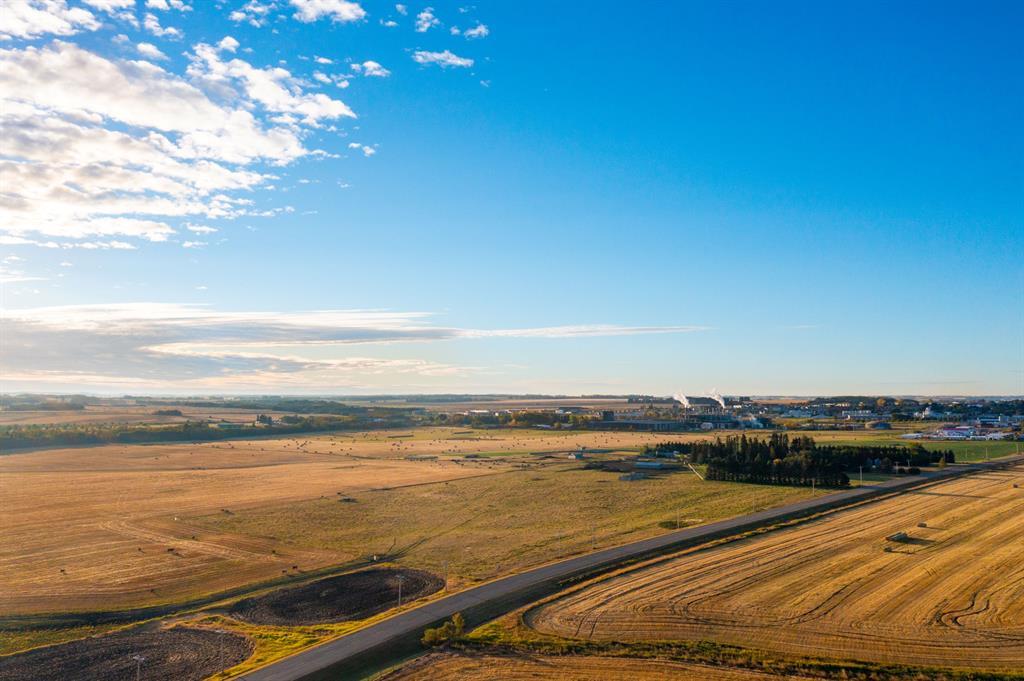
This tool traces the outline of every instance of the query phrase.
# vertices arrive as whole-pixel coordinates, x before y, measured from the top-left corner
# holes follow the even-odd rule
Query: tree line
[[[893,445],[818,445],[813,438],[805,436],[790,437],[784,433],[774,433],[768,438],[749,438],[745,435],[692,442],[665,442],[646,449],[647,455],[674,452],[687,456],[691,462],[707,466],[706,479],[771,484],[843,487],[849,484],[849,473],[859,469],[906,472],[917,467],[941,462],[954,463],[955,457],[952,451],[929,451],[917,444],[911,446]],[[898,469],[905,463],[908,469]]]

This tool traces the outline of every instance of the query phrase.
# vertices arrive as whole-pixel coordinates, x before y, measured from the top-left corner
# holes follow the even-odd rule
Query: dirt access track
[[[424,571],[408,569],[374,568],[315,581],[302,586],[278,589],[264,595],[241,600],[230,608],[229,614],[236,619],[262,625],[307,625],[365,619],[397,605],[400,593],[403,603],[412,601],[440,590],[445,585],[441,578]]]
[[[837,492],[748,515],[690,528],[553,563],[489,582],[411,609],[345,636],[291,656],[244,675],[250,681],[291,681],[297,679],[337,679],[347,670],[368,668],[412,653],[419,648],[418,639],[424,629],[462,611],[472,626],[536,600],[538,594],[549,593],[568,579],[612,567],[624,562],[738,533],[782,520],[868,500],[874,497],[943,481],[965,474],[998,469],[1024,462],[1024,457],[1014,457],[987,464],[972,464]]]
[[[130,630],[37,649],[7,657],[0,657],[0,681],[26,680],[39,681],[135,681],[137,673],[143,679],[174,679],[178,681],[199,681],[250,658],[254,648],[251,640],[235,634],[207,629],[178,626],[156,631]],[[134,656],[142,658],[138,663]]]

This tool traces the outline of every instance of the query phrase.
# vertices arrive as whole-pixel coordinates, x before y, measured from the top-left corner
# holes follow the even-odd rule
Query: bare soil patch
[[[254,647],[251,640],[236,634],[206,629],[179,626],[157,631],[125,631],[32,650],[0,659],[0,680],[32,679],[36,681],[64,681],[68,679],[115,681],[133,681],[136,677],[138,664],[141,678],[197,681],[243,662],[252,654]],[[142,657],[141,663],[134,660],[134,656]]]
[[[241,620],[262,625],[308,625],[368,618],[398,605],[399,588],[403,602],[408,602],[440,590],[444,585],[442,579],[428,572],[409,569],[374,568],[316,581],[303,586],[279,589],[265,595],[244,599],[232,606],[229,614]]]

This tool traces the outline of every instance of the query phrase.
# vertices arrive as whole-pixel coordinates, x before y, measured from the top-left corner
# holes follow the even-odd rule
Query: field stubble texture
[[[526,656],[437,654],[424,657],[381,679],[381,681],[446,681],[452,679],[463,681],[490,681],[494,679],[505,681],[524,681],[540,679],[550,679],[558,681],[783,681],[802,677],[770,675],[754,671],[723,668],[660,660],[577,656],[550,656],[530,655]]]
[[[837,513],[787,529],[688,554],[601,581],[526,613],[526,621],[538,631],[569,637],[602,640],[706,640],[804,656],[958,668],[1020,670],[1024,665],[1024,491],[1012,485],[1024,481],[1018,467],[954,480]],[[906,531],[906,542],[887,541],[886,536]]]

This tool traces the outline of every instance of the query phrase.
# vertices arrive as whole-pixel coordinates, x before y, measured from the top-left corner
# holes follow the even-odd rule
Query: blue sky
[[[812,394],[1024,394],[1024,51],[1018,39],[1024,11],[1019,3],[588,3],[395,4],[345,1],[16,0],[0,22],[4,138],[0,246],[3,262],[4,389],[115,392],[474,392]]]

